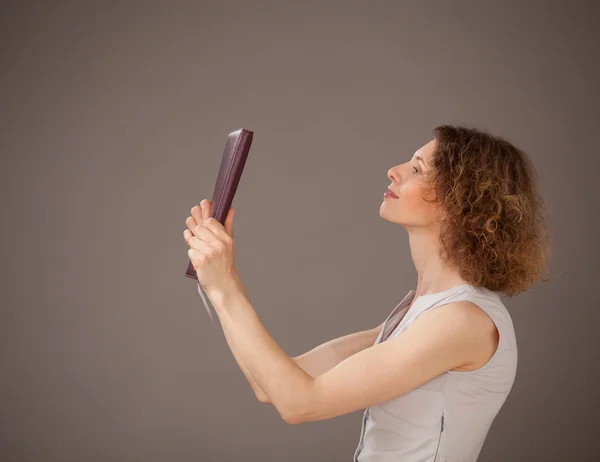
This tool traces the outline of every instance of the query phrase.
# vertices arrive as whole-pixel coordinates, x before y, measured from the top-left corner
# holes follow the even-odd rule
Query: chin
[[[398,217],[391,216],[390,212],[383,203],[380,208],[379,213],[380,217],[389,222],[393,223],[402,224],[398,219]]]

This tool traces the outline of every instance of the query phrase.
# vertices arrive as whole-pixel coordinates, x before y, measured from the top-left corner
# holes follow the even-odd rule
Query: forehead
[[[415,153],[415,158],[418,156],[424,159],[425,163],[430,157],[435,149],[436,141],[437,140],[433,139],[418,149]]]

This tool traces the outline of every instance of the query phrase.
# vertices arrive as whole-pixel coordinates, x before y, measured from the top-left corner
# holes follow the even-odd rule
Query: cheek
[[[421,189],[420,185],[416,184],[412,184],[405,187],[401,192],[400,197],[405,207],[418,213],[423,214],[428,214],[428,215],[434,211],[434,205],[424,200],[422,196],[424,194]]]
[[[421,191],[419,187],[416,183],[412,182],[404,187],[400,192],[399,196],[405,204],[415,207],[421,207],[425,203],[421,196]]]

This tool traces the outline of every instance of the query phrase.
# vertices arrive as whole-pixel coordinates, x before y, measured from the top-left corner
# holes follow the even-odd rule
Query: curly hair
[[[462,279],[477,287],[484,287],[511,297],[524,291],[537,281],[550,256],[546,218],[546,205],[537,188],[537,171],[526,154],[504,139],[476,129],[464,126],[440,125],[433,130],[437,144],[431,158],[429,171],[425,178],[424,194],[433,193],[434,199],[423,199],[435,203],[445,213],[446,219],[440,222],[439,252],[443,261],[457,264]]]

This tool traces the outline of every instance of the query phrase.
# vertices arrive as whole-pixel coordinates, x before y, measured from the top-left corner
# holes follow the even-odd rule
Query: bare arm
[[[266,395],[262,389],[258,384],[255,379],[252,375],[248,370],[245,364],[236,352],[236,349],[232,348],[231,350],[234,357],[237,363],[250,385],[260,402],[266,402],[262,400],[266,399]],[[229,345],[231,346],[231,340],[226,329],[223,329],[224,335]],[[240,278],[238,282],[244,294],[247,296],[247,292]]]
[[[373,345],[382,328],[384,323],[372,329],[349,334],[326,342],[299,356],[292,358],[296,363],[300,367],[309,375],[316,377],[326,372],[347,358]],[[259,401],[267,404],[271,403],[269,398],[258,384],[247,368],[243,360],[236,354],[236,350],[232,348],[232,352],[237,363],[253,390]],[[247,297],[247,293],[242,281],[238,278],[239,286]],[[224,335],[228,343],[231,345],[231,340],[229,337],[226,329],[224,329]]]
[[[375,328],[345,335],[328,341],[299,356],[292,358],[303,370],[314,378],[328,371],[347,358],[373,345],[383,326],[383,323]],[[256,382],[250,384],[254,390],[259,401],[266,404],[271,403],[270,399],[256,383]]]

